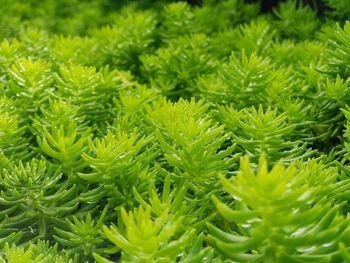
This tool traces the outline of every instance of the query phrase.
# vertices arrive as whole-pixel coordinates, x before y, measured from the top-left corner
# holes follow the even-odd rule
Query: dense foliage
[[[281,1],[271,12],[261,12],[259,2],[238,0],[204,0],[195,5],[177,1],[43,0],[0,0],[0,29],[0,262],[37,262],[50,263],[99,262],[183,262],[350,262],[350,81],[350,21],[349,0],[324,0],[327,12],[321,17],[315,8],[296,0]]]

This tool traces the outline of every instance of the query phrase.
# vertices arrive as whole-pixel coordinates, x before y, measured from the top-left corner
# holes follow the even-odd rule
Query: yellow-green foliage
[[[172,1],[152,0],[0,0],[0,262],[67,263],[90,262],[108,263],[115,262],[165,263],[274,262],[350,262],[350,256],[350,166],[350,29],[348,0],[322,0],[325,10],[315,8],[318,1],[282,0],[269,10],[265,3],[270,1],[218,0]]]

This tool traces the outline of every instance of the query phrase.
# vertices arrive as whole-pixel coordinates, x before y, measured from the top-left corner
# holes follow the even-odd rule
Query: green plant
[[[180,94],[186,95],[190,96],[192,92],[196,91],[195,86],[195,81],[198,77],[209,74],[215,70],[217,64],[215,59],[210,55],[208,38],[202,34],[196,34],[194,35],[177,38],[171,41],[168,46],[157,50],[156,54],[143,56],[141,58],[143,65],[143,70],[150,81],[160,89],[164,95],[170,96],[176,98]]]
[[[319,1],[288,0],[279,2],[271,9],[267,8],[266,1],[220,0],[166,1],[162,0],[115,1],[111,0],[1,0],[0,17],[0,262],[104,262],[180,262],[185,263],[218,262],[348,262],[350,257],[349,213],[350,209],[350,123],[349,102],[350,23],[346,21],[349,11],[347,0],[323,0],[325,11],[316,8]]]
[[[328,46],[326,52],[327,67],[326,71],[334,76],[339,75],[344,78],[350,77],[349,71],[348,62],[350,58],[348,54],[349,46],[348,41],[350,34],[350,24],[348,21],[342,30],[339,24],[336,27],[333,38],[328,40]]]
[[[37,263],[41,262],[46,263],[65,263],[63,262],[72,263],[78,262],[76,257],[69,254],[65,252],[59,251],[58,250],[57,244],[51,247],[49,243],[44,241],[40,240],[35,243],[36,244],[31,244],[25,248],[23,247],[10,246],[7,243],[3,251],[4,256],[0,258],[0,262],[5,263],[15,263],[20,262]]]
[[[195,234],[194,229],[187,229],[179,235],[180,228],[183,217],[177,217],[170,214],[169,213],[168,209],[163,210],[159,216],[153,219],[151,216],[151,209],[140,207],[133,212],[131,210],[128,214],[122,207],[121,214],[121,218],[125,228],[125,231],[112,225],[111,227],[104,226],[104,232],[107,238],[119,248],[123,250],[122,255],[122,262],[146,262],[151,260],[157,262],[162,262],[176,259],[179,253],[191,245],[191,242]],[[98,260],[99,257],[94,256]]]
[[[66,219],[65,229],[55,227],[54,229],[56,234],[52,237],[60,244],[68,248],[71,253],[75,253],[78,255],[82,255],[79,260],[85,260],[91,258],[92,253],[102,252],[108,249],[108,245],[105,240],[100,233],[104,219],[108,210],[108,206],[106,206],[102,212],[99,218],[95,224],[95,219],[92,219],[91,214],[88,214],[85,219],[80,220],[74,216],[72,220]]]
[[[257,173],[252,169],[248,157],[241,159],[241,166],[239,174],[235,177],[228,179],[221,175],[220,179],[225,189],[234,199],[233,207],[221,202],[217,197],[213,196],[213,201],[220,215],[226,220],[232,224],[231,231],[224,231],[210,224],[208,226],[210,234],[207,240],[229,258],[240,261],[279,262],[327,262],[340,260],[338,246],[340,242],[349,242],[349,232],[346,230],[350,221],[340,213],[340,205],[332,206],[333,201],[325,198],[329,193],[318,184],[327,185],[329,174],[325,168],[319,169],[317,174],[308,169],[304,169],[293,163],[287,169],[280,163],[276,164],[269,173],[264,153],[260,157]]]
[[[69,63],[84,65],[99,65],[102,63],[98,59],[91,61],[89,54],[96,52],[96,56],[98,54],[96,50],[95,44],[92,38],[82,37],[74,36],[76,37],[69,36],[65,37],[61,35],[53,37],[53,41],[52,48],[50,51],[50,55],[55,63],[59,65],[60,63],[64,63],[71,64]]]
[[[85,131],[82,135],[78,135],[77,124],[71,121],[66,128],[62,123],[60,126],[52,127],[48,130],[45,126],[43,129],[44,136],[42,138],[38,135],[37,140],[40,149],[46,156],[52,157],[55,162],[72,183],[76,182],[77,178],[77,173],[83,169],[86,165],[84,161],[81,156],[82,153],[87,150],[87,140],[89,137],[89,130]]]
[[[102,139],[89,140],[89,152],[82,154],[83,159],[92,170],[84,173],[79,173],[79,177],[86,181],[99,184],[103,190],[110,203],[120,206],[129,206],[133,207],[132,188],[135,187],[142,189],[152,180],[153,174],[149,168],[149,164],[156,153],[154,147],[149,145],[153,137],[141,137],[135,129],[130,135],[120,129],[114,135],[111,131]]]
[[[76,125],[77,131],[82,133],[88,129],[87,124],[84,119],[80,112],[78,107],[73,106],[70,102],[66,102],[62,100],[49,100],[49,108],[43,107],[41,109],[41,115],[37,114],[33,117],[31,126],[33,134],[40,136],[45,136],[46,132],[57,128],[63,126],[64,130],[67,130],[67,126],[72,125],[73,121]]]
[[[318,26],[319,21],[317,19],[315,10],[311,9],[310,6],[303,6],[302,1],[296,0],[287,0],[287,1],[279,3],[278,7],[273,10],[274,13],[277,18],[276,25],[279,29],[282,36],[294,37],[294,38],[303,40],[309,38],[314,32]]]
[[[47,167],[46,161],[34,159],[31,162],[24,164],[20,161],[18,165],[11,165],[8,169],[4,169],[1,174],[0,181],[0,185],[2,189],[0,196],[0,206],[4,209],[10,209],[7,213],[8,219],[5,224],[6,228],[19,229],[26,233],[28,236],[46,238],[50,228],[50,224],[58,222],[60,218],[76,209],[78,205],[78,201],[75,197],[75,186],[71,186],[66,183],[61,183],[60,181],[62,174],[56,171],[49,166]]]
[[[21,122],[21,119],[14,108],[14,104],[11,100],[3,99],[0,103],[1,107],[0,120],[0,152],[5,156],[10,159],[19,159],[24,161],[28,159],[32,156],[32,152],[28,149],[29,145],[29,141],[26,135],[27,126]]]
[[[346,19],[350,14],[350,9],[348,4],[347,1],[342,0],[338,1],[334,0],[321,0],[332,10],[328,13],[332,16],[338,17],[344,19]]]
[[[238,50],[245,50],[246,54],[258,53],[259,54],[263,53],[272,43],[273,38],[276,32],[276,31],[271,29],[269,23],[265,20],[260,20],[254,21],[254,20],[249,24],[245,24],[240,27],[240,35],[238,36],[238,40],[235,45],[236,45]]]
[[[214,191],[216,182],[213,179],[214,174],[221,172],[226,172],[233,168],[237,159],[235,155],[232,155],[235,145],[230,143],[231,135],[224,132],[224,126],[216,124],[208,117],[204,117],[209,105],[202,101],[196,102],[192,99],[189,103],[181,99],[177,103],[173,103],[163,100],[153,105],[147,109],[149,115],[156,129],[155,133],[162,149],[167,163],[181,172],[181,177],[188,179],[193,183],[191,187],[199,196],[208,191],[208,186]]]
[[[9,83],[9,96],[20,99],[15,101],[21,104],[21,108],[23,108],[24,114],[36,113],[39,109],[42,104],[47,103],[48,99],[51,94],[53,90],[53,77],[51,73],[51,64],[44,61],[40,60],[33,61],[32,59],[26,59],[22,58],[24,59],[19,59],[13,63],[8,72],[10,78]]]
[[[266,90],[274,78],[273,72],[274,68],[269,58],[263,58],[258,56],[254,53],[248,56],[243,49],[240,57],[231,54],[229,62],[225,64],[221,67],[219,76],[224,84],[220,92],[226,101],[237,103],[241,107],[246,106],[265,101]]]
[[[163,18],[162,27],[163,25],[162,36],[163,40],[165,41],[179,37],[193,34],[200,33],[203,28],[202,27],[201,22],[197,20],[190,7],[188,3],[184,2],[177,3],[172,3],[165,6],[162,14]]]
[[[143,53],[143,51],[152,45],[155,40],[154,37],[154,33],[157,22],[152,12],[139,12],[132,15],[130,11],[126,16],[117,17],[113,26],[108,26],[101,29],[95,30],[90,34],[97,41],[101,54],[105,60],[102,62],[118,66],[126,69],[130,69],[134,71],[138,70],[137,64],[139,63],[139,55]],[[124,30],[125,26],[129,28],[128,30]]]
[[[312,157],[313,151],[307,149],[307,144],[300,141],[290,140],[289,136],[297,126],[292,123],[288,123],[286,113],[278,115],[276,109],[267,108],[264,112],[262,105],[258,108],[252,107],[251,110],[245,109],[237,111],[231,107],[220,107],[222,115],[223,121],[233,133],[233,141],[241,148],[243,153],[249,156],[253,161],[257,162],[257,157],[264,151],[267,155],[272,163],[282,160],[289,162],[296,159]]]

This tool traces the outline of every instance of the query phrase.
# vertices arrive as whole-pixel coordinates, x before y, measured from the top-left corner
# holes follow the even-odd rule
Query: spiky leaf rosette
[[[32,157],[32,153],[29,148],[30,142],[26,136],[27,126],[20,122],[19,116],[10,111],[0,112],[0,153],[10,160],[21,160],[25,161]],[[4,105],[0,101],[0,107]],[[3,166],[2,163],[0,166]]]
[[[71,183],[77,182],[78,178],[77,173],[81,171],[86,165],[86,164],[80,155],[87,150],[88,146],[88,140],[90,136],[90,130],[87,130],[80,134],[78,132],[77,124],[74,122],[69,122],[66,127],[62,124],[57,127],[50,127],[50,130],[43,126],[43,136],[37,136],[37,141],[40,149],[42,153],[53,159],[54,164],[58,166]]]
[[[214,122],[210,117],[205,114],[210,106],[203,101],[196,102],[193,98],[190,102],[181,99],[176,104],[165,100],[161,100],[148,107],[147,111],[149,115],[150,121],[156,129],[156,136],[164,153],[164,157],[168,164],[176,170],[180,170],[179,178],[177,180],[188,179],[191,183],[192,190],[199,196],[204,194],[208,191],[212,191],[216,189],[216,181],[213,176],[215,173],[228,171],[234,167],[237,157],[233,152],[235,145],[231,143],[231,137],[230,133],[225,133],[224,126]]]
[[[322,0],[326,5],[328,7],[331,9],[327,14],[333,17],[342,18],[340,19],[347,20],[350,16],[350,8],[349,4],[347,0]]]
[[[232,28],[240,23],[249,21],[257,17],[260,9],[260,4],[252,2],[247,3],[247,2],[240,0],[226,0],[222,1],[204,0],[201,7],[196,7],[192,9],[196,20],[200,24],[201,32],[211,34]]]
[[[101,191],[102,197],[107,198],[109,203],[113,204],[118,209],[122,206],[129,206],[133,207],[134,203],[132,196],[132,188],[135,187],[142,193],[147,189],[146,187],[153,178],[154,174],[150,167],[150,162],[154,159],[157,154],[155,150],[156,144],[152,146],[150,143],[153,139],[152,137],[140,136],[136,130],[129,134],[121,130],[119,130],[114,133],[110,132],[102,139],[89,140],[89,151],[82,154],[83,159],[91,169],[84,172],[79,173],[79,177],[91,183],[97,183],[98,188],[90,193],[94,196],[96,190]],[[96,203],[99,200],[94,199]]]
[[[169,41],[178,37],[183,36],[190,35],[202,32],[203,28],[201,21],[196,18],[189,4],[185,2],[180,2],[178,3],[171,3],[165,6],[162,15],[162,24],[161,35],[164,42]]]
[[[326,62],[324,66],[325,67],[324,71],[331,74],[335,77],[339,75],[346,80],[350,75],[350,69],[349,65],[350,57],[350,46],[349,42],[350,38],[350,22],[346,22],[343,28],[338,24],[333,32],[332,30],[332,35],[329,35],[328,45],[325,54],[325,58]]]
[[[83,134],[88,128],[88,124],[85,120],[80,111],[79,107],[73,106],[68,100],[68,102],[61,100],[49,100],[49,104],[48,107],[40,107],[41,114],[36,114],[32,119],[32,123],[30,127],[32,133],[38,136],[44,137],[48,130],[49,131],[57,128],[63,126],[65,131],[69,130],[69,126],[74,122],[76,125],[78,133]]]
[[[35,243],[31,243],[25,247],[12,245],[7,244],[0,259],[0,263],[16,263],[20,262],[33,263],[78,263],[77,258],[78,259],[75,255],[71,254],[66,251],[59,251],[57,245],[50,246],[48,241],[39,240]]]
[[[278,28],[281,35],[283,36],[292,37],[299,40],[310,38],[318,26],[319,22],[316,15],[317,15],[315,11],[307,5],[303,5],[302,1],[296,0],[287,0],[279,3],[278,7],[273,10],[274,14],[278,19],[276,22],[276,28]]]
[[[21,56],[23,55],[23,43],[22,43],[15,39],[13,40],[4,39],[0,44],[0,60],[1,64],[0,69],[2,73],[6,73],[9,69],[12,64]]]
[[[268,47],[272,44],[274,35],[275,35],[276,31],[272,29],[270,24],[266,20],[262,19],[260,20],[252,21],[248,24],[244,24],[240,26],[240,34],[238,37],[238,41],[235,45],[239,51],[244,49],[247,55],[254,53],[261,54],[265,52]]]
[[[191,246],[196,231],[192,228],[182,229],[181,224],[183,220],[183,216],[176,216],[169,213],[169,209],[164,209],[159,216],[153,216],[149,207],[145,209],[142,206],[128,213],[123,207],[121,213],[120,219],[124,222],[118,227],[113,225],[109,227],[105,226],[103,228],[106,237],[117,247],[122,249],[121,262],[172,262],[187,248]],[[96,259],[101,258],[97,255]]]
[[[59,74],[56,75],[57,96],[66,100],[71,101],[74,106],[80,107],[82,113],[85,115],[87,120],[93,119],[94,120],[106,114],[106,110],[103,106],[105,105],[96,103],[96,99],[97,100],[101,99],[101,94],[99,94],[97,90],[100,83],[100,76],[97,71],[95,67],[87,67],[73,64],[67,65],[62,64],[59,68]]]
[[[155,54],[142,56],[141,60],[143,64],[143,71],[146,78],[160,89],[162,93],[168,96],[177,98],[180,94],[184,97],[190,96],[193,92],[197,91],[196,84],[196,80],[200,77],[214,72],[217,66],[217,61],[210,53],[209,38],[203,34],[194,34],[196,35],[181,37],[177,38],[169,42],[167,46],[158,49]]]
[[[146,122],[147,116],[145,109],[147,106],[149,104],[160,96],[159,90],[152,88],[148,88],[142,85],[134,85],[136,86],[129,89],[125,89],[121,91],[118,98],[114,98],[113,102],[115,106],[115,110],[111,112],[114,117],[112,128],[116,130],[120,129],[131,132],[133,131],[135,127],[140,127],[139,132],[146,135],[146,134],[151,135],[153,131]]]
[[[10,68],[8,72],[9,76],[9,96],[16,98],[16,101],[23,112],[22,113],[23,117],[27,118],[29,113],[30,114],[36,113],[43,104],[47,103],[53,91],[53,76],[50,63],[43,60],[35,60],[28,58],[22,58],[16,60]]]
[[[258,166],[256,173],[251,167],[248,157],[242,158],[240,171],[237,176],[228,179],[221,175],[220,179],[226,191],[233,197],[234,201],[232,205],[223,203],[213,195],[213,201],[219,213],[225,221],[231,224],[232,230],[224,231],[212,225],[208,225],[209,233],[208,242],[229,258],[241,262],[255,261],[260,262],[340,262],[340,255],[338,248],[340,242],[350,243],[349,229],[349,218],[340,214],[340,205],[335,205],[329,193],[329,174],[326,167],[319,169],[317,174],[311,169],[303,169],[294,163],[285,168],[281,162],[277,164],[269,171],[265,156],[261,154]],[[333,176],[333,184],[336,184],[336,176]],[[311,161],[310,165],[316,166]]]
[[[122,16],[118,16],[112,26],[107,26],[97,30],[93,30],[91,34],[97,44],[103,59],[104,59],[103,64],[109,64],[122,69],[130,69],[135,72],[138,72],[139,68],[139,56],[144,53],[144,51],[151,47],[155,39],[155,29],[157,21],[153,12],[142,12],[133,10],[133,14],[129,12]],[[129,30],[123,30],[126,26]]]
[[[338,74],[334,80],[332,78],[332,80],[328,78],[326,82],[323,86],[323,87],[326,97],[337,102],[339,106],[343,106],[349,104],[350,86],[349,79],[348,79],[344,81]]]
[[[101,63],[99,57],[91,61],[91,54],[95,52],[97,56],[96,45],[93,38],[74,36],[68,36],[66,37],[61,35],[57,36],[57,35],[53,37],[53,45],[50,51],[50,56],[54,62],[54,63],[58,65],[62,63],[71,64],[76,64],[88,66],[93,65],[100,65]]]
[[[288,123],[286,113],[278,114],[277,109],[268,108],[264,111],[261,104],[257,110],[254,106],[250,109],[245,109],[238,111],[231,107],[219,107],[221,113],[220,117],[227,126],[229,130],[233,132],[233,141],[239,146],[243,153],[249,156],[257,164],[257,157],[263,152],[267,153],[271,163],[275,163],[281,159],[287,162],[297,159],[305,159],[313,155],[315,151],[307,150],[307,143],[297,140],[292,140],[292,133],[296,126],[294,123]]]
[[[214,76],[213,82],[218,82],[219,84],[214,90],[210,90],[210,86],[206,84],[202,85],[201,90],[202,92],[210,94],[214,97],[219,97],[218,101],[221,103],[226,102],[236,103],[239,108],[265,102],[267,95],[267,89],[271,84],[275,78],[274,71],[274,67],[269,58],[257,56],[255,52],[250,55],[248,57],[243,49],[240,57],[235,54],[231,55],[228,63],[226,63],[219,68],[218,74]]]
[[[210,222],[214,216],[214,212],[210,214],[208,212],[212,207],[210,203],[203,199],[188,198],[189,194],[189,185],[188,180],[180,184],[171,181],[171,177],[168,173],[162,186],[162,191],[157,190],[153,182],[150,183],[148,200],[139,193],[135,187],[133,190],[135,199],[140,205],[146,209],[150,208],[152,213],[157,216],[160,216],[164,210],[168,210],[171,214],[179,216],[186,215],[182,223],[183,226],[196,228],[199,232],[203,230],[206,222]]]
[[[76,253],[80,261],[91,260],[93,251],[95,253],[100,253],[104,254],[104,251],[110,250],[109,254],[112,253],[111,247],[101,235],[100,232],[102,229],[102,225],[109,208],[107,205],[103,210],[96,222],[93,218],[90,213],[84,218],[78,218],[73,216],[72,220],[66,219],[66,224],[61,227],[54,227],[55,235],[53,235],[54,238],[58,243],[67,248],[70,253]]]
[[[0,187],[2,188],[0,196],[0,206],[4,209],[12,209],[8,214],[9,219],[5,226],[23,230],[27,236],[32,237],[38,236],[45,238],[50,230],[51,223],[59,222],[60,218],[67,214],[71,213],[78,207],[78,200],[75,196],[75,187],[60,181],[62,175],[47,165],[46,161],[42,160],[32,159],[32,161],[24,164],[21,161],[17,166],[12,164],[9,168],[2,171],[0,179]]]

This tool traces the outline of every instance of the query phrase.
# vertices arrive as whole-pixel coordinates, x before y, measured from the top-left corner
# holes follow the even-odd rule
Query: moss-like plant
[[[156,218],[154,220],[151,216],[151,212],[150,208],[139,207],[136,211],[127,213],[122,207],[121,216],[125,229],[124,231],[114,226],[109,227],[105,226],[104,228],[104,232],[107,238],[114,243],[117,247],[122,249],[122,262],[138,262],[153,261],[158,262],[175,260],[184,249],[191,246],[191,242],[194,237],[195,233],[194,229],[189,228],[179,235],[178,235],[183,217],[177,217],[170,214],[169,213],[168,209],[163,210],[161,214]],[[121,233],[125,232],[125,236]]]
[[[328,47],[326,52],[327,66],[329,72],[334,75],[338,74],[342,77],[346,78],[350,76],[349,69],[347,61],[350,59],[348,54],[349,44],[348,40],[350,35],[350,24],[348,21],[342,29],[338,24],[335,30],[333,38],[328,40]]]
[[[40,240],[33,244],[33,243],[26,247],[19,247],[12,245],[6,244],[3,252],[3,256],[0,258],[0,262],[5,263],[27,262],[30,263],[37,263],[41,262],[46,263],[62,263],[66,262],[69,263],[73,263],[78,262],[77,260],[78,258],[72,254],[68,253],[65,251],[59,251],[57,244],[51,247],[49,243],[44,241]]]
[[[345,21],[349,14],[348,0],[303,1],[299,0],[277,1],[275,6],[267,7],[266,1],[222,0],[169,1],[163,0],[114,1],[110,0],[15,0],[1,0],[0,17],[0,262],[104,262],[176,262],[189,263],[214,262],[348,262],[350,257],[350,239],[348,213],[350,209],[350,112],[349,105],[350,23]]]
[[[229,62],[223,65],[219,75],[224,85],[222,86],[220,91],[221,95],[226,101],[235,103],[242,107],[246,105],[248,106],[257,103],[262,103],[266,98],[266,91],[268,87],[274,79],[274,67],[268,57],[259,57],[255,52],[248,56],[243,49],[241,56],[231,55]]]
[[[210,224],[208,226],[210,234],[208,240],[219,250],[231,259],[241,261],[256,261],[264,262],[268,261],[281,262],[289,261],[294,262],[327,262],[340,260],[340,254],[338,248],[340,242],[349,242],[349,232],[347,231],[349,220],[340,213],[340,205],[333,205],[333,201],[325,199],[327,193],[318,183],[325,185],[322,181],[328,181],[329,174],[324,169],[315,174],[307,169],[301,169],[295,163],[286,168],[280,163],[276,164],[269,173],[264,153],[259,160],[258,170],[256,174],[250,166],[249,159],[246,157],[241,160],[241,168],[239,173],[235,178],[227,179],[223,176],[219,177],[226,191],[235,199],[233,207],[228,206],[214,196],[213,201],[221,216],[232,224],[232,230],[228,232],[221,230]]]
[[[146,75],[154,85],[158,86],[162,93],[168,96],[178,97],[178,94],[187,94],[190,96],[193,91],[196,91],[195,79],[201,76],[212,73],[215,69],[217,64],[215,59],[210,54],[208,38],[202,34],[196,34],[189,37],[182,37],[172,40],[167,47],[158,49],[156,54],[144,56],[141,59],[143,63],[143,69]]]
[[[296,38],[297,39],[305,39],[310,37],[316,29],[319,22],[316,16],[316,12],[308,6],[303,5],[302,1],[296,0],[287,0],[287,1],[279,3],[278,7],[273,10],[277,18],[276,25],[279,29],[279,32],[283,35]]]
[[[148,109],[149,116],[157,130],[155,132],[164,154],[164,157],[169,165],[181,171],[181,177],[189,179],[193,184],[192,186],[196,193],[200,195],[206,192],[210,189],[215,190],[216,181],[213,177],[216,172],[226,172],[233,168],[237,159],[233,152],[235,145],[230,143],[231,139],[230,133],[225,133],[223,125],[214,124],[214,121],[204,116],[209,106],[202,101],[198,102],[192,101],[188,102],[181,100],[176,103],[161,101],[152,105],[153,107]]]
[[[59,222],[60,217],[73,211],[78,207],[78,200],[75,196],[75,186],[60,182],[62,174],[55,170],[51,167],[46,165],[44,160],[33,159],[31,162],[24,164],[20,161],[18,165],[13,165],[9,168],[2,171],[0,179],[0,185],[2,189],[0,196],[0,206],[5,209],[10,209],[7,216],[9,217],[5,227],[19,229],[26,233],[29,237],[33,237],[37,236],[42,238],[46,238],[50,230],[50,225]]]
[[[221,109],[223,120],[228,126],[233,133],[233,142],[237,143],[237,145],[241,147],[244,153],[257,162],[257,157],[263,152],[267,153],[272,163],[281,160],[288,162],[297,159],[310,157],[314,152],[307,150],[307,144],[300,141],[290,140],[290,135],[296,127],[294,123],[288,123],[286,114],[277,115],[277,110],[269,108],[264,111],[262,105],[257,109],[253,107],[249,110],[245,109],[239,112],[231,107],[226,108],[222,107]]]
[[[153,172],[149,168],[149,164],[155,156],[154,146],[148,146],[153,137],[140,137],[136,130],[130,135],[120,130],[114,134],[110,132],[102,139],[89,140],[89,147],[90,151],[82,154],[83,159],[92,170],[84,173],[79,173],[79,177],[86,181],[99,184],[105,193],[104,196],[108,198],[113,205],[133,206],[132,188],[145,189],[146,186],[153,177]]]

